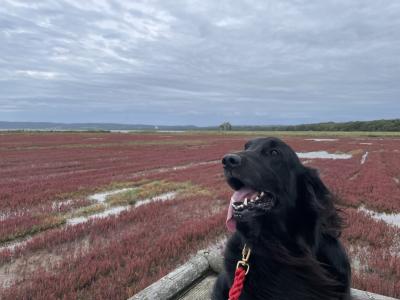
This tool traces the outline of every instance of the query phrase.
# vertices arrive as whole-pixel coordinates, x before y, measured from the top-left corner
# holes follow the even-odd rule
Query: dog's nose
[[[222,160],[222,165],[223,163],[224,168],[230,169],[235,168],[239,166],[240,166],[241,162],[241,158],[239,155],[235,154],[228,154],[224,156]]]

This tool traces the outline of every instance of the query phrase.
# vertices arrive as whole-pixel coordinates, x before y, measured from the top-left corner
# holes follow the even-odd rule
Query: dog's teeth
[[[255,200],[256,199],[251,199],[250,202],[254,202]]]
[[[264,196],[264,192],[261,192],[260,196],[263,197]]]
[[[246,207],[248,203],[248,199],[246,197],[244,200],[244,204]]]

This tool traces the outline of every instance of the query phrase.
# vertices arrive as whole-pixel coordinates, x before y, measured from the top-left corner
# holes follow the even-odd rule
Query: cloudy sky
[[[105,122],[158,124],[180,124],[213,125],[226,121],[236,124],[290,124],[329,121],[365,120],[400,117],[400,0],[338,0],[334,1],[286,0],[234,0],[205,0],[187,1],[173,0],[145,1],[55,0],[51,1],[1,0],[0,11],[0,121]]]

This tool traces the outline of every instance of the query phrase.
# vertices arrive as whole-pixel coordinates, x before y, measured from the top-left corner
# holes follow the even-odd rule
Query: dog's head
[[[290,224],[293,228],[306,226],[308,231],[314,231],[316,226],[325,224],[316,224],[321,220],[329,218],[328,213],[337,214],[329,197],[330,193],[320,179],[316,171],[310,168],[303,166],[296,154],[286,143],[276,138],[257,138],[246,143],[244,151],[226,154],[222,160],[225,175],[227,182],[234,191],[229,207],[227,219],[228,230],[235,231],[237,221],[252,219],[253,223],[258,221],[269,225],[274,224],[281,227]],[[290,231],[290,227],[284,229]]]

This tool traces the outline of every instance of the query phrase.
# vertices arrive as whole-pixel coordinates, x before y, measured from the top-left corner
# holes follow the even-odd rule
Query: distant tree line
[[[363,121],[357,121],[338,123],[333,122],[317,123],[309,124],[293,125],[251,126],[232,126],[232,130],[249,131],[316,131],[380,131],[384,131],[391,132],[400,131],[400,119],[393,119],[391,120],[385,120]]]

